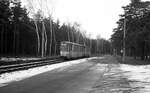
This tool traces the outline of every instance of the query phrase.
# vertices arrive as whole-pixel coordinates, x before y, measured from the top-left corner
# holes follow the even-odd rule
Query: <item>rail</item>
[[[14,64],[9,64],[1,65],[0,68],[0,74],[4,73],[9,72],[20,70],[23,70],[35,67],[47,65],[52,64],[59,63],[63,61],[63,59],[59,57],[55,57],[53,58],[47,58],[46,60],[46,58],[38,60],[34,60],[26,61],[18,63],[19,62],[15,63],[14,61]]]

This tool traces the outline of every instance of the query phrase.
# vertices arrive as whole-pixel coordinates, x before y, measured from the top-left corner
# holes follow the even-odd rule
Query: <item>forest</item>
[[[148,1],[144,1],[146,2],[139,0],[131,0],[131,3],[123,7],[124,13],[120,15],[120,19],[117,22],[118,26],[112,31],[114,32],[111,38],[113,49],[116,54],[121,54],[121,52],[120,52],[123,48],[123,42],[125,42],[126,56],[133,56],[135,58],[139,57],[143,60],[146,60],[150,58],[150,2]],[[125,38],[123,38],[124,36],[125,34]]]
[[[40,9],[35,13],[34,14],[25,7],[21,5],[23,3],[19,0],[0,0],[0,57],[34,57],[47,57],[59,55],[60,47],[60,42],[63,41],[68,41],[77,43],[85,45],[89,47],[90,47],[92,55],[93,54],[98,54],[96,53],[105,54],[109,53],[112,51],[111,46],[111,42],[100,37],[93,39],[90,36],[90,34],[87,34],[87,32],[80,29],[80,24],[76,22],[72,23],[67,22],[67,23],[60,24],[60,22],[58,18],[55,22],[49,10],[48,16],[44,16],[42,11],[44,10]],[[34,10],[34,6],[32,6],[32,2],[30,2],[30,7],[33,11]],[[30,16],[31,14],[32,13],[32,17]],[[29,0],[27,1],[31,1],[33,0]]]

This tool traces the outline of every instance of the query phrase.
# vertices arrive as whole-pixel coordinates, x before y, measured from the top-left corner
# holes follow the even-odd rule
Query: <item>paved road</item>
[[[21,81],[15,82],[13,82],[7,86],[5,86],[0,88],[0,93],[89,93],[87,92],[91,91],[92,87],[99,78],[101,74],[102,74],[104,70],[106,70],[103,66],[98,63],[100,62],[95,62],[90,60],[86,60],[88,61],[84,62],[70,66],[71,67],[63,67],[55,70],[40,74],[41,75],[34,76],[30,78]]]

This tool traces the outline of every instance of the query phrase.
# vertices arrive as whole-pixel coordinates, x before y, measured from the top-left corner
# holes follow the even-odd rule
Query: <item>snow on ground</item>
[[[126,72],[128,73],[124,73],[124,75],[130,82],[131,87],[139,89],[137,90],[139,91],[134,93],[150,93],[150,65],[139,66],[135,65],[137,66],[129,65],[120,65],[121,70]]]
[[[94,59],[97,57],[91,57],[93,58],[88,58],[76,60],[70,61],[65,62],[56,64],[48,65],[40,67],[32,68],[27,70],[17,71],[9,73],[5,73],[0,75],[0,87],[2,87],[8,85],[10,82],[23,80],[23,79],[34,76],[34,75],[38,75],[38,74],[53,70],[57,68],[63,67],[67,67],[73,65],[73,64],[77,64],[82,62],[86,62],[86,60]]]

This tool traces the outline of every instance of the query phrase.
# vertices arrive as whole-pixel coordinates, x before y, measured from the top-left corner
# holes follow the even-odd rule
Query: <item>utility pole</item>
[[[125,53],[126,49],[125,46],[126,48],[125,40],[126,42],[126,21],[127,21],[125,17],[124,22],[124,26],[123,39],[123,54],[122,61],[125,62],[126,52]]]

